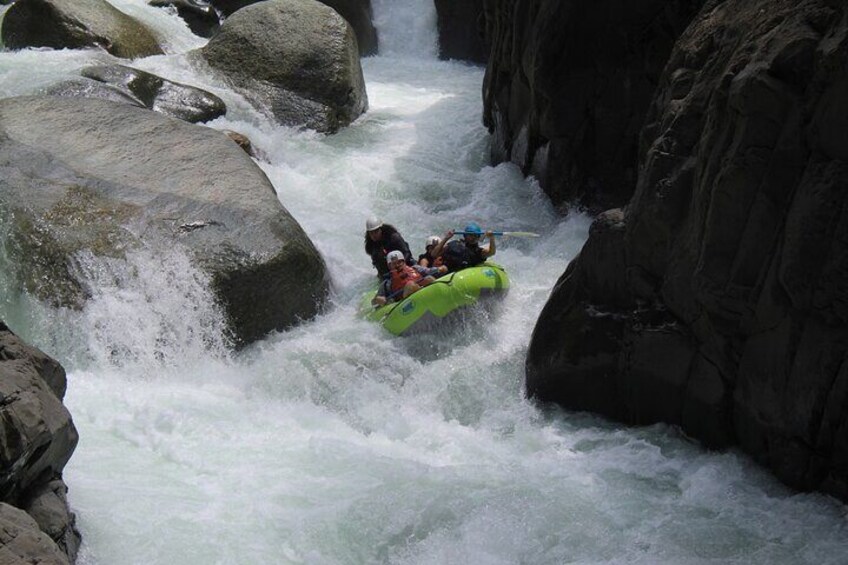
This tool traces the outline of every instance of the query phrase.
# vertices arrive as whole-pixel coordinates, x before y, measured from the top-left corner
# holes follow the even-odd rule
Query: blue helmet
[[[483,235],[483,230],[476,222],[471,222],[465,227],[464,231],[466,235],[479,235],[477,236]]]

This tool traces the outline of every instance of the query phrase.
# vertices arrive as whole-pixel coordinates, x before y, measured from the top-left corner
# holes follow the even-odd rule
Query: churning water
[[[58,357],[69,370],[68,404],[82,441],[64,474],[85,540],[81,564],[407,563],[411,564],[696,563],[848,563],[845,507],[823,496],[791,493],[741,455],[706,453],[665,426],[629,430],[586,415],[542,412],[523,398],[523,361],[531,330],[554,282],[587,238],[588,217],[559,218],[535,185],[511,165],[486,166],[487,134],[480,123],[482,68],[435,60],[435,10],[427,0],[374,0],[375,16],[386,55],[363,60],[371,109],[352,126],[331,137],[273,125],[222,84],[189,64],[184,52],[203,44],[173,14],[147,6],[143,0],[111,0],[116,6],[145,21],[165,37],[168,54],[133,62],[164,77],[212,90],[228,102],[229,116],[210,125],[245,132],[268,159],[259,163],[276,187],[282,202],[300,222],[326,258],[335,286],[327,313],[295,329],[275,335],[237,355],[229,353],[206,280],[178,252],[140,251],[122,263],[81,256],[80,265],[95,295],[84,313],[55,311],[15,294],[12,282],[0,279],[2,315],[18,333]],[[396,339],[356,317],[356,304],[374,276],[362,247],[364,219],[372,213],[398,226],[419,253],[426,236],[475,220],[491,228],[540,231],[543,239],[501,241],[496,258],[512,275],[514,287],[498,311],[467,315],[465,323],[419,339]],[[26,50],[0,53],[0,96],[23,94],[71,75],[87,64],[117,60],[97,51]]]

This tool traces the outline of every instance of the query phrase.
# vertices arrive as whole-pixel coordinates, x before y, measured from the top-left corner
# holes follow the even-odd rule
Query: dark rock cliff
[[[460,60],[483,64],[488,60],[489,49],[485,39],[485,23],[484,0],[435,0],[439,40],[439,55],[441,59],[451,59]]]
[[[713,446],[739,445],[789,484],[802,489],[820,489],[848,501],[848,114],[848,6],[835,0],[715,0],[708,2],[678,42],[667,65],[641,135],[638,187],[627,208],[600,215],[582,252],[560,279],[536,326],[527,360],[528,394],[578,410],[592,410],[631,424],[663,421],[681,425],[685,432]]]
[[[485,9],[486,35],[492,45],[484,85],[484,122],[494,135],[491,158],[494,163],[511,161],[538,178],[544,190],[557,205],[576,203],[598,210],[625,204],[635,188],[638,134],[663,69],[676,39],[703,4],[703,0],[600,0],[589,2],[578,0],[487,0]]]

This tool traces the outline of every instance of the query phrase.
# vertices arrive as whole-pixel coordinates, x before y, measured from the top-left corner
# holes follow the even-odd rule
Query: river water
[[[333,278],[333,295],[324,315],[297,328],[271,337],[236,355],[229,352],[206,281],[179,252],[138,252],[123,263],[81,258],[95,296],[82,314],[52,310],[15,293],[13,283],[0,276],[0,313],[19,334],[57,357],[69,371],[68,405],[82,438],[65,474],[84,539],[81,564],[406,563],[410,564],[699,563],[847,563],[846,507],[820,495],[791,493],[739,453],[707,453],[667,426],[627,429],[588,415],[540,411],[523,397],[523,363],[530,332],[553,284],[586,239],[590,220],[580,214],[559,218],[534,183],[510,165],[486,166],[488,136],[480,121],[482,68],[436,60],[435,9],[426,0],[373,0],[383,55],[362,60],[371,109],[352,126],[331,137],[275,126],[214,78],[191,66],[184,53],[203,44],[172,13],[148,7],[143,0],[111,0],[117,7],[145,21],[166,39],[167,55],[135,61],[137,67],[215,92],[228,103],[229,115],[209,125],[244,132],[267,157],[260,163],[288,208],[324,255]],[[418,253],[426,236],[475,220],[487,227],[541,232],[540,240],[503,240],[496,257],[512,274],[514,288],[497,311],[472,313],[460,324],[418,339],[396,339],[356,317],[356,304],[374,276],[363,246],[363,223],[373,213],[399,227]],[[76,73],[83,65],[117,60],[96,51],[0,51],[0,96],[24,94]]]

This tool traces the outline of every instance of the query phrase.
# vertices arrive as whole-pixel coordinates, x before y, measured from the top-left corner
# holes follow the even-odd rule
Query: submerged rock
[[[104,0],[19,0],[8,9],[2,21],[2,41],[7,48],[18,49],[29,47],[50,47],[58,49],[67,48],[73,49],[98,46],[118,57],[133,58],[162,54],[162,50],[153,32],[140,22],[115,8]]]
[[[0,208],[11,222],[9,247],[20,285],[39,298],[61,305],[80,308],[89,294],[76,266],[79,252],[86,251],[98,256],[123,257],[127,250],[139,246],[185,249],[198,267],[209,274],[235,340],[242,345],[311,317],[320,309],[329,286],[323,260],[295,220],[282,207],[269,180],[247,154],[221,132],[197,126],[134,107],[100,100],[48,97],[9,98],[0,102]],[[180,226],[201,223],[202,229],[180,230]]]
[[[193,33],[202,37],[210,37],[217,31],[220,26],[220,22],[219,17],[215,9],[208,2],[201,0],[150,0],[149,5],[156,7],[171,7],[175,8],[178,14],[187,24]]]
[[[228,82],[259,108],[268,111],[277,122],[291,126],[304,126],[322,132],[334,132],[355,120],[367,107],[367,97],[355,39],[350,25],[332,9],[314,0],[268,0],[240,10],[224,22],[219,33],[197,52],[214,69],[222,73]]]
[[[583,250],[558,283],[535,328],[527,359],[527,393],[578,410],[593,410],[628,423],[645,424],[660,421],[681,425],[686,433],[716,447],[738,444],[789,484],[802,489],[819,489],[848,501],[848,216],[848,12],[846,5],[826,0],[732,0],[708,3],[677,43],[663,74],[642,134],[637,191],[623,214],[611,226],[607,215],[598,219]]]

